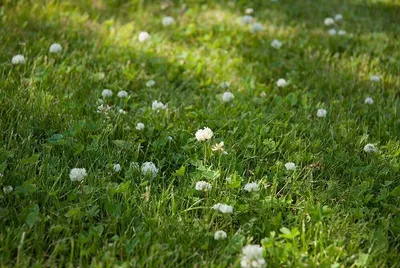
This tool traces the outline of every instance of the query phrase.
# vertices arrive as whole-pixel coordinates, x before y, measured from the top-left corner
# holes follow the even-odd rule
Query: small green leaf
[[[23,165],[27,165],[37,163],[39,159],[39,155],[34,155],[29,158],[25,158],[20,161],[20,164]]]
[[[174,175],[172,176],[180,177],[184,176],[186,168],[184,167],[186,166],[182,166],[172,174]]]
[[[37,218],[37,217],[39,213],[39,207],[36,203],[30,210],[29,214],[27,216],[25,221],[26,223],[29,227],[33,227],[35,225]]]

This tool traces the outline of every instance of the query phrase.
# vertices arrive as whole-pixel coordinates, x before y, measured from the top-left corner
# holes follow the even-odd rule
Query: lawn
[[[0,267],[386,267],[400,267],[400,2],[393,0],[202,0],[176,1],[124,0],[1,0],[0,8]]]

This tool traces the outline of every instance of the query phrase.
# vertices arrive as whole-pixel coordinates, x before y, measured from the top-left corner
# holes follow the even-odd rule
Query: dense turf
[[[248,244],[258,244],[264,247],[264,259],[269,267],[396,267],[400,261],[400,93],[400,4],[394,0],[290,0],[194,1],[180,2],[101,0],[30,1],[4,0],[0,2],[0,174],[0,231],[0,266],[34,267],[83,267],[91,265],[98,267],[240,267],[242,247]],[[252,8],[255,21],[263,25],[263,31],[252,34],[250,25],[240,24],[246,8]],[[159,168],[158,176],[142,175],[141,164],[152,161]],[[206,126],[215,133],[211,140],[200,142],[195,137],[196,131]],[[82,182],[70,181],[70,171],[74,168],[86,168],[87,175]],[[106,114],[97,112],[104,88],[113,90],[113,97],[104,98],[103,107],[112,106]],[[217,202],[233,206],[233,214],[224,214],[211,209]],[[343,20],[330,27],[324,26],[324,18],[343,13]],[[212,191],[202,192],[195,189],[196,182],[202,180],[212,184]],[[51,43],[60,43],[64,49],[58,55],[48,52]],[[256,182],[260,191],[249,193],[243,189],[247,182]],[[164,16],[174,16],[176,24],[165,28],[161,22]],[[25,65],[13,65],[10,60],[19,53],[25,57]],[[146,42],[138,42],[139,31],[148,31],[152,37]],[[212,144],[225,142],[226,154],[212,150]],[[154,99],[167,104],[167,109],[151,110]],[[234,93],[234,100],[226,103],[221,100],[225,90]],[[346,30],[346,35],[331,36],[327,31],[332,28]],[[215,240],[214,234],[218,230],[226,231],[227,239]],[[366,153],[363,148],[369,142],[377,148],[376,153]],[[272,39],[283,41],[280,49],[271,48]],[[294,171],[286,170],[286,162],[294,162],[297,167]],[[128,98],[120,99],[116,94],[121,90],[128,91]],[[287,87],[278,87],[276,83],[281,77],[287,81]],[[317,117],[317,109],[326,109],[326,117]],[[379,75],[380,82],[370,81],[370,75]],[[369,105],[363,101],[370,96],[375,103]],[[113,166],[119,162],[122,171],[115,172]],[[155,81],[154,87],[145,86],[150,79]],[[136,130],[139,121],[146,127],[142,130]]]

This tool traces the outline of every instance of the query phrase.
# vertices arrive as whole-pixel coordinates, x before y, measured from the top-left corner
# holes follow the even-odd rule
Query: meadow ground
[[[398,267],[400,262],[400,118],[400,3],[395,0],[293,0],[169,1],[75,0],[55,1],[1,0],[0,5],[0,186],[0,267],[296,267]]]

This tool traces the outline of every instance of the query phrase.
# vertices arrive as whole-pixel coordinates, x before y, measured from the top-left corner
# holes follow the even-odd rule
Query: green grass
[[[280,0],[276,3],[266,0],[230,1],[173,1],[161,8],[161,1],[81,0],[50,1],[4,0],[0,3],[0,171],[0,187],[13,186],[12,193],[0,193],[0,267],[240,267],[241,248],[248,244],[262,244],[268,267],[399,267],[400,259],[400,79],[400,3],[392,0]],[[254,8],[253,17],[265,27],[263,32],[253,33],[239,21],[247,7]],[[323,22],[339,12],[345,17],[335,28],[347,30],[346,36],[330,36]],[[96,110],[104,88],[110,88],[115,94],[105,102],[112,107],[108,119]],[[141,174],[140,165],[150,160],[160,169],[155,179]],[[193,134],[205,125],[215,131],[211,141],[198,142]],[[88,174],[81,183],[71,181],[69,175],[71,168],[85,168]],[[232,214],[218,213],[210,208],[217,203],[227,203],[235,208]],[[212,184],[213,190],[205,194],[195,190],[195,183],[201,179]],[[261,191],[251,194],[242,189],[247,182],[257,182]],[[168,109],[157,112],[150,109],[154,99],[168,104]],[[224,140],[227,155],[213,152],[210,146]],[[25,65],[11,65],[11,58],[19,53],[26,57]],[[174,16],[176,24],[168,28],[161,26],[163,16]],[[64,46],[61,54],[49,54],[49,46],[56,42]],[[137,38],[139,31],[148,31],[151,35],[149,42],[139,43]],[[226,90],[235,94],[232,103],[222,103],[221,96]],[[214,232],[223,229],[229,236],[224,240],[214,240]],[[378,151],[369,155],[362,148],[368,143],[374,144]],[[284,43],[278,51],[269,45],[275,37]],[[297,163],[296,171],[287,171],[283,165],[288,162]],[[121,100],[116,95],[121,89],[129,92],[129,98]],[[275,82],[280,78],[286,79],[289,85],[279,89]],[[328,111],[326,118],[317,118],[316,113],[320,107]],[[374,84],[368,77],[377,73],[382,80]],[[116,162],[123,168],[118,174],[112,170]],[[364,104],[365,97],[373,97],[374,105]],[[144,131],[135,130],[138,122],[146,124]],[[228,90],[219,86],[224,80],[231,84]],[[157,81],[154,87],[146,87],[146,81]],[[118,114],[121,107],[128,113]]]

